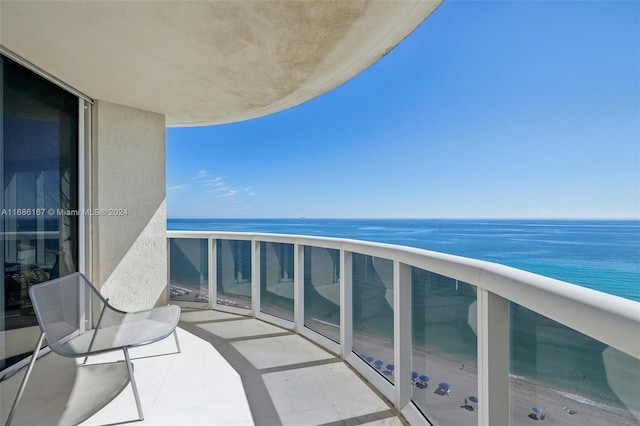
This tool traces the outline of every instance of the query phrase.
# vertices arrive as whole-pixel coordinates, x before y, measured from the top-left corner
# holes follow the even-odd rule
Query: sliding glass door
[[[78,157],[79,138],[78,131],[79,98],[3,56],[1,60],[2,100],[1,108],[2,122],[0,141],[0,182],[2,186],[0,229],[2,240],[0,255],[3,259],[2,283],[0,296],[1,314],[0,332],[32,326],[36,323],[28,293],[31,286],[78,270],[79,234],[78,176],[79,172]],[[7,347],[4,357],[9,358],[15,354],[13,348]]]

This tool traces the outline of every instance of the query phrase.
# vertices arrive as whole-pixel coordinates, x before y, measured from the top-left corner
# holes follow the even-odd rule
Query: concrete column
[[[260,261],[261,251],[260,242],[253,239],[251,243],[252,245],[252,315],[255,319],[260,312],[261,294],[261,276]]]
[[[484,289],[478,288],[478,368],[479,395],[479,425],[487,426],[496,425],[508,425],[510,413],[509,408],[509,373],[510,369],[509,356],[509,301]]]
[[[220,249],[215,238],[210,235],[207,242],[208,264],[208,284],[209,288],[208,291],[210,296],[209,299],[209,308],[212,308],[216,306],[218,297],[218,289],[217,270],[218,266],[217,261],[217,250]]]
[[[412,384],[411,382],[412,336],[411,275],[411,267],[394,260],[394,342],[395,388],[396,408],[400,410],[411,401]]]
[[[353,310],[352,301],[352,284],[353,280],[352,275],[353,268],[352,261],[352,253],[341,249],[340,254],[340,282],[341,284],[340,293],[340,355],[343,360],[351,353],[353,342],[353,318],[352,314]]]
[[[294,246],[294,331],[299,333],[304,327],[304,250],[304,246],[296,243]]]
[[[92,123],[91,206],[93,214],[91,218],[92,240],[91,278],[116,307],[127,310],[145,309],[158,305],[166,304],[167,269],[165,167],[165,121],[163,115],[98,100],[93,105]]]

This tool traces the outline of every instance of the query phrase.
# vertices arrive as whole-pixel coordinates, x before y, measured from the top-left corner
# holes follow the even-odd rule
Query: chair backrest
[[[73,273],[63,277],[30,287],[29,292],[40,328],[45,335],[51,349],[63,355],[77,356],[84,348],[88,350],[90,339],[85,343],[81,343],[81,348],[77,344],[72,347],[67,344],[69,340],[77,337],[90,330],[95,319],[95,310],[99,312],[107,302],[83,274],[79,273]]]

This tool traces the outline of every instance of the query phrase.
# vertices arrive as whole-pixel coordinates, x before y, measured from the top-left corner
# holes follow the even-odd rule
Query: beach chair
[[[547,417],[543,409],[538,406],[533,405],[535,406],[532,406],[532,412],[529,416],[537,420],[543,420]]]
[[[438,387],[436,391],[442,395],[449,395],[451,394],[451,390],[449,384],[445,382],[442,382],[438,384]]]
[[[424,389],[428,387],[428,383],[430,380],[430,378],[426,375],[420,375],[419,378],[419,382],[421,387]]]
[[[82,273],[74,273],[64,277],[33,286],[28,289],[41,333],[27,369],[13,403],[6,425],[10,425],[27,383],[44,339],[52,351],[62,356],[76,358],[84,357],[82,365],[86,364],[87,356],[122,350],[126,363],[140,421],[144,419],[142,408],[134,376],[133,367],[129,354],[129,348],[153,343],[174,334],[178,354],[180,347],[176,331],[180,313],[180,308],[176,306],[164,306],[136,312],[124,312],[113,307],[98,291]]]

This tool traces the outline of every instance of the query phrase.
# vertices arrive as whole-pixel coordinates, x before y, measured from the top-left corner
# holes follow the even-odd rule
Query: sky
[[[176,218],[640,218],[640,1],[464,1],[446,0],[429,18],[386,56],[338,88],[298,106],[268,116],[237,123],[204,127],[167,129],[167,214]]]

